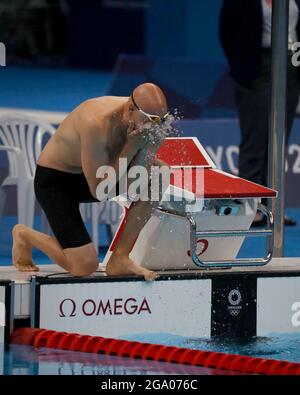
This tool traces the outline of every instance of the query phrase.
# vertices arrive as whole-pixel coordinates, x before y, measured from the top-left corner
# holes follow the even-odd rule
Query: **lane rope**
[[[19,328],[12,333],[11,338],[11,343],[15,344],[30,345],[37,348],[43,347],[47,348],[82,352],[137,359],[197,366],[235,372],[270,375],[300,375],[300,363],[259,358],[218,352],[204,351],[132,341],[105,338],[96,336],[82,335],[75,333],[58,332],[52,330],[32,328]]]

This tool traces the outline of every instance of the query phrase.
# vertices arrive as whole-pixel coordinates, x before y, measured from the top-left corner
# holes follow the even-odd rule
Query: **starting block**
[[[175,270],[215,268],[228,268],[234,266],[264,266],[272,259],[273,218],[271,212],[259,202],[261,198],[276,198],[276,191],[262,186],[217,169],[215,165],[200,143],[197,138],[167,138],[158,152],[157,157],[167,163],[171,170],[171,182],[158,208],[143,229],[134,245],[130,257],[137,263],[152,270]],[[241,259],[236,258],[244,241],[245,237],[267,237],[265,257]],[[106,264],[123,230],[129,208],[124,206],[124,216],[106,255],[103,263]],[[249,230],[258,210],[263,212],[267,217],[267,228],[262,230]],[[184,196],[183,200],[179,201],[178,196]],[[184,181],[188,178],[189,182]]]

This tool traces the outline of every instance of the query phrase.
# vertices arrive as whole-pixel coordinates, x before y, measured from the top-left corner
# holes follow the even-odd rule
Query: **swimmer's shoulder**
[[[121,104],[125,103],[128,99],[128,97],[108,96],[103,96],[86,100],[78,106],[75,110],[75,117],[74,119],[77,125],[80,125],[80,132],[84,132],[84,130],[97,129],[97,128],[104,133],[109,132],[111,125],[111,115],[116,108]]]
[[[109,131],[109,123],[107,118],[104,113],[98,112],[94,110],[93,106],[90,105],[83,110],[85,111],[79,111],[75,114],[74,119],[74,131],[78,134],[80,141],[90,141],[90,145],[93,141],[95,145],[102,144],[106,144],[108,139]]]
[[[117,106],[125,102],[128,98],[124,97],[110,96],[103,96],[89,99],[81,103],[73,112],[79,118],[87,121],[88,123],[92,119],[96,119],[100,120],[104,119],[111,114]]]
[[[106,145],[108,142],[110,137],[111,123],[111,115],[115,108],[127,100],[129,99],[125,97],[109,96],[104,96],[100,97],[92,98],[83,102],[74,109],[69,115],[60,128],[64,130],[66,126],[73,131],[79,140],[83,137],[87,138],[91,141],[95,140],[95,144],[102,144]]]
[[[129,98],[130,97],[122,96],[100,96],[102,97],[97,97],[88,99],[81,103],[77,108],[80,111],[101,111],[105,112],[110,109],[114,108],[114,107],[126,102]]]

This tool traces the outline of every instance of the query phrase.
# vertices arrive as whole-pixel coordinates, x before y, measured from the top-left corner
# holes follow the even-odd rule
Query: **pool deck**
[[[10,280],[14,286],[13,296],[14,298],[14,318],[25,318],[30,316],[30,308],[31,292],[30,285],[32,277],[36,276],[45,278],[50,276],[52,280],[56,279],[73,282],[74,278],[58,266],[54,265],[39,265],[39,272],[19,272],[13,266],[9,267],[0,267],[0,281]],[[166,279],[184,279],[188,278],[201,279],[217,276],[225,276],[237,274],[242,275],[260,274],[272,276],[271,274],[284,276],[285,272],[289,277],[294,273],[299,275],[300,271],[300,258],[273,258],[269,264],[263,267],[237,267],[228,269],[190,270],[162,271],[158,272],[161,280]],[[92,275],[83,279],[89,281],[98,280],[108,282],[113,278],[106,275],[104,267],[100,265],[98,271]],[[137,276],[114,276],[114,280],[123,281],[140,278]]]
[[[158,271],[159,275],[167,276],[172,275],[203,275],[208,273],[211,274],[228,274],[239,273],[239,274],[256,272],[263,273],[300,271],[300,257],[284,258],[273,258],[270,263],[262,267],[258,267],[254,266],[250,267],[236,267],[225,269],[206,269],[184,270],[180,270]],[[68,278],[73,278],[73,277],[57,265],[53,264],[51,265],[39,265],[39,272],[21,272],[16,270],[14,266],[10,266],[0,267],[0,280],[9,280],[17,284],[29,284],[33,276],[45,277],[49,276],[54,277],[56,276]],[[109,281],[110,277],[106,275],[104,266],[100,265],[96,272],[88,278],[106,277]],[[122,276],[122,279],[126,280],[127,276]]]

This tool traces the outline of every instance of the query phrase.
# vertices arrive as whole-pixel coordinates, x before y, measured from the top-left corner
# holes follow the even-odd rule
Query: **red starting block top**
[[[190,137],[188,138],[177,137],[175,138],[166,138],[163,144],[159,149],[157,153],[157,158],[163,160],[169,165],[173,167],[193,167],[214,168],[216,167],[214,163],[205,150],[202,146],[197,138]]]
[[[217,169],[203,169],[203,176],[198,177],[198,182],[204,183],[204,188],[201,184],[197,189],[197,191],[202,191],[205,199],[223,199],[246,198],[252,198],[275,197],[277,196],[277,192],[273,190],[246,180],[224,172]],[[192,193],[196,193],[196,173],[197,169],[191,169],[185,176],[189,178],[192,174],[191,178],[192,182],[184,182],[184,178],[185,174],[183,169],[173,169],[171,176],[171,185],[186,189]],[[198,193],[198,196],[203,198],[203,195]]]
[[[203,197],[209,199],[219,199],[250,198],[277,197],[277,192],[273,190],[246,180],[224,172],[217,169],[214,163],[200,143],[197,138],[189,137],[177,137],[173,138],[166,138],[163,144],[158,151],[157,158],[166,162],[173,170],[171,177],[171,185],[196,193],[196,169],[203,168],[204,175],[197,178],[201,184],[197,190],[201,192],[201,196],[198,192],[199,197]],[[184,176],[189,177],[189,182],[184,182]],[[184,174],[183,169],[189,169],[189,173]]]

